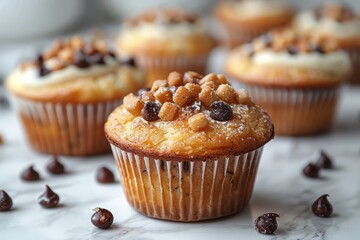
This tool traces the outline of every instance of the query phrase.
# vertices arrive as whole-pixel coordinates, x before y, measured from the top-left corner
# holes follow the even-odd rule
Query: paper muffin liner
[[[147,78],[147,87],[151,87],[152,83],[156,80],[162,79],[166,79],[171,71],[175,71],[182,72],[190,71],[194,71],[200,73],[206,73],[207,61],[209,53],[205,54],[201,54],[190,56],[158,56],[150,55],[152,56],[144,55],[139,55],[135,56],[137,62],[142,69],[146,72]]]
[[[353,72],[351,76],[348,81],[349,81],[350,84],[354,84],[359,85],[360,83],[360,48],[358,49],[346,49],[347,52],[350,56],[352,62],[353,68]]]
[[[55,103],[34,101],[14,96],[12,96],[11,100],[20,117],[28,141],[35,150],[46,153],[56,155],[67,155],[71,156],[92,155],[110,152],[110,148],[104,134],[104,124],[108,116],[114,108],[121,104],[120,100],[102,102],[98,103],[78,104],[64,103]]]
[[[341,87],[309,89],[298,89],[278,88],[254,85],[250,84],[242,84],[242,87],[248,90],[253,101],[257,104],[263,107],[270,116],[275,127],[275,133],[281,135],[310,135],[322,133],[328,131],[331,127],[335,117],[337,105]]]
[[[262,147],[248,153],[236,156],[228,156],[200,161],[171,161],[139,156],[130,152],[125,151],[111,144],[112,150],[119,170],[122,184],[126,197],[131,206],[139,212],[149,217],[174,221],[196,221],[217,218],[239,212],[249,201],[251,197],[257,172],[259,162],[262,152]]]

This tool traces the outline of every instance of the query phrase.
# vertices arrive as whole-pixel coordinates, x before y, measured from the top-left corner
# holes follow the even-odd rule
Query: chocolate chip
[[[129,58],[125,60],[122,60],[121,63],[123,65],[131,66],[132,67],[136,67],[136,63],[134,58]]]
[[[276,218],[280,217],[279,216],[278,214],[274,213],[267,213],[260,216],[256,219],[254,223],[255,227],[255,230],[262,234],[272,234],[276,231],[278,226],[277,223]]]
[[[114,173],[113,175],[112,171],[105,167],[102,167],[98,169],[96,175],[96,180],[100,183],[113,183],[115,182]]]
[[[44,60],[42,55],[39,54],[37,57],[36,61],[36,65],[38,66],[42,66],[44,64]]]
[[[110,228],[113,222],[113,218],[114,219],[112,214],[109,210],[102,208],[96,208],[94,209],[95,213],[92,215],[91,220],[92,224],[101,229],[106,229]]]
[[[39,76],[43,77],[44,76],[50,74],[48,73],[52,73],[51,72],[48,68],[43,65],[42,65],[40,66],[39,67]]]
[[[327,218],[331,216],[333,212],[333,208],[331,204],[328,200],[328,199],[326,198],[330,196],[327,194],[325,194],[321,196],[312,204],[312,211],[316,216],[320,217]]]
[[[34,169],[32,165],[31,166],[24,170],[21,175],[22,180],[27,181],[36,181],[40,180],[40,176],[38,172],[35,170]]]
[[[58,195],[54,192],[52,190],[47,184],[46,187],[45,192],[41,195],[40,195],[38,199],[38,203],[44,208],[54,208],[58,206],[60,199]]]
[[[226,121],[232,118],[233,112],[230,105],[222,101],[214,101],[210,106],[210,117],[218,121]]]
[[[54,156],[52,160],[48,163],[46,167],[49,172],[53,174],[57,175],[65,173],[65,169],[64,165],[60,162],[57,156]]]
[[[324,54],[325,52],[323,48],[321,46],[317,45],[313,45],[311,48],[312,53],[313,52],[316,52],[320,54]]]
[[[10,210],[13,204],[12,199],[10,197],[4,190],[0,190],[0,211],[6,211]]]
[[[88,61],[92,64],[105,64],[104,57],[101,53],[97,53],[93,54],[94,55],[88,57]]]
[[[272,35],[269,33],[267,33],[263,35],[262,36],[261,38],[266,47],[270,47],[272,44]]]
[[[291,55],[296,55],[298,52],[298,48],[294,46],[290,46],[287,48],[287,52]]]
[[[303,174],[308,177],[311,178],[318,178],[319,176],[319,170],[320,170],[317,165],[313,164],[314,163],[309,163],[303,170]]]
[[[73,62],[74,65],[80,68],[86,68],[90,66],[89,61],[88,63],[87,58],[85,52],[83,50],[79,50],[81,51],[78,51],[75,55]]]
[[[316,165],[320,168],[329,169],[333,169],[333,162],[331,158],[330,158],[328,154],[327,154],[323,151],[321,151],[320,156],[320,158],[318,160]]]
[[[161,107],[160,104],[153,102],[147,101],[149,102],[145,102],[143,109],[142,108],[141,113],[144,119],[148,121],[155,121],[159,119],[158,115],[160,111]]]

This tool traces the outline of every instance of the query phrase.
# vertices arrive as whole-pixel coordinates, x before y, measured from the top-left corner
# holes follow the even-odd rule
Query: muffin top
[[[225,64],[225,72],[239,80],[255,84],[268,85],[282,87],[303,87],[326,86],[334,86],[340,84],[351,72],[351,62],[348,54],[338,48],[337,42],[324,39],[320,41],[309,36],[299,34],[291,29],[278,29],[265,34],[255,39],[250,43],[242,45],[231,52]]]
[[[343,5],[332,3],[316,8],[312,10],[305,11],[301,13],[296,17],[294,21],[294,25],[298,30],[306,33],[310,33],[317,36],[322,37],[331,37],[337,39],[340,44],[346,45],[351,44],[349,45],[357,44],[357,46],[360,46],[360,16],[356,13],[350,8]]]
[[[149,156],[156,158],[175,160],[203,160],[209,158],[232,155],[238,155],[259,148],[273,138],[274,129],[268,114],[264,112],[262,108],[254,104],[245,89],[234,90],[223,75],[210,74],[203,76],[194,72],[187,72],[183,75],[176,72],[169,73],[168,80],[156,80],[151,89],[139,91],[138,95],[130,94],[124,98],[124,103],[112,112],[105,126],[105,133],[110,142],[124,150],[144,156]]]
[[[133,58],[120,62],[115,55],[102,40],[92,40],[87,42],[82,38],[78,36],[74,36],[65,41],[61,40],[56,41],[51,48],[41,54],[34,60],[22,63],[7,79],[6,84],[9,90],[17,95],[36,100],[60,102],[87,102],[107,100],[122,97],[132,91],[135,91],[143,86],[145,80],[143,73],[136,67]]]
[[[117,45],[122,53],[124,51],[130,54],[139,54],[143,53],[160,55],[159,54],[171,55],[184,54],[194,55],[192,54],[207,53],[215,46],[215,42],[207,30],[202,19],[198,16],[180,9],[162,9],[160,10],[152,10],[135,17],[127,22],[124,26],[117,40]]]
[[[286,18],[290,21],[295,12],[290,5],[286,1],[278,0],[231,0],[233,1],[227,0],[229,1],[222,1],[216,9],[216,14],[224,20],[247,24],[251,24],[248,26],[244,25],[243,27],[264,27],[268,26],[270,27],[274,25],[279,24],[278,20],[284,21],[281,18]]]

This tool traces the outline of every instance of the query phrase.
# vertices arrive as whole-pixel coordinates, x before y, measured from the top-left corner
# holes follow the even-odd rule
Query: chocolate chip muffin
[[[169,72],[173,71],[184,72],[188,70],[196,71],[204,74],[206,70],[208,55],[215,46],[215,41],[209,33],[203,21],[198,15],[187,12],[181,9],[159,9],[145,12],[126,22],[116,41],[117,49],[121,55],[133,55],[141,67],[146,71],[147,79],[147,87],[151,86],[154,80],[166,78]]]
[[[60,40],[54,43],[52,47],[33,60],[21,64],[7,79],[6,86],[12,95],[14,104],[19,113],[29,142],[33,148],[42,152],[59,155],[91,155],[111,151],[103,133],[103,125],[108,115],[121,101],[124,96],[131,92],[136,91],[144,85],[145,81],[144,74],[135,66],[133,61],[120,62],[114,54],[102,40],[96,40],[86,41],[80,37],[74,36],[67,40]]]
[[[256,39],[250,43],[233,50],[230,54],[225,64],[226,73],[242,84],[251,94],[254,101],[268,111],[276,127],[276,133],[284,135],[307,135],[325,132],[330,129],[334,118],[340,87],[351,73],[351,62],[348,54],[340,49],[334,41],[319,41],[309,36],[298,34],[291,29],[279,29],[268,33]]]
[[[156,80],[149,91],[142,91],[139,95],[129,94],[124,99],[124,103],[111,113],[105,125],[105,132],[113,151],[127,200],[139,212],[149,217],[177,221],[197,221],[225,216],[236,213],[244,207],[250,199],[263,146],[273,138],[273,126],[269,117],[261,108],[252,102],[248,93],[243,89],[235,90],[222,75],[211,74],[204,76],[194,72],[187,72],[183,75],[177,72],[171,72],[166,80]]]
[[[223,42],[229,47],[232,48],[252,40],[254,38],[276,27],[282,27],[290,23],[296,11],[285,1],[273,0],[227,0],[225,1],[221,1],[216,8],[214,14],[217,20],[220,24],[224,33],[222,37]]]
[[[317,38],[327,38],[335,40],[341,48],[345,49],[349,54],[351,58],[353,66],[353,73],[348,80],[353,84],[360,84],[360,15],[356,13],[349,7],[343,5],[332,3],[328,3],[328,4],[318,7],[312,10],[308,10],[300,13],[294,20],[294,27],[299,31],[306,34],[310,34]]]

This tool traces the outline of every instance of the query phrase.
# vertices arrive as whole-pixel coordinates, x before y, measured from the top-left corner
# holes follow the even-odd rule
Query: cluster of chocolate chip
[[[47,51],[41,55],[38,56],[35,62],[30,64],[34,64],[38,68],[39,76],[44,76],[49,74],[52,72],[60,70],[68,66],[73,65],[79,68],[87,68],[95,64],[101,65],[105,65],[105,58],[108,57],[116,59],[115,54],[111,51],[108,48],[104,41],[97,39],[87,42],[84,41],[84,39],[78,36],[74,36],[66,41],[59,40]],[[131,66],[135,66],[135,63],[133,59],[129,59],[121,63],[126,64]],[[23,67],[26,68],[29,64],[24,64]]]
[[[177,72],[171,72],[166,80],[156,80],[150,90],[141,90],[137,96],[130,94],[124,98],[124,106],[130,113],[136,116],[141,116],[148,121],[155,121],[159,119],[166,121],[172,121],[176,119],[181,115],[190,116],[188,120],[189,127],[195,131],[199,131],[207,127],[210,123],[203,112],[207,109],[210,113],[209,116],[216,121],[227,121],[232,118],[233,112],[230,104],[245,104],[249,102],[250,98],[248,92],[242,88],[237,91],[231,86],[223,75],[217,75],[213,73],[204,76],[194,72],[187,72],[183,75]]]
[[[334,20],[338,22],[343,22],[350,21],[356,18],[357,17],[355,13],[348,7],[343,5],[333,3],[331,4],[327,4],[318,8],[314,9],[314,13],[317,20],[319,20],[323,18],[329,18]]]
[[[144,13],[132,19],[130,22],[131,25],[134,26],[144,22],[149,23],[173,24],[188,23],[192,24],[198,21],[199,17],[197,15],[188,13],[184,11],[176,9],[164,9],[166,10],[161,10],[144,12]]]
[[[332,52],[338,49],[337,43],[328,39],[315,39],[313,36],[300,34],[291,29],[278,29],[267,33],[255,39],[250,43],[244,45],[242,49],[245,54],[251,57],[257,53],[266,49],[271,49],[276,52],[281,52],[285,51],[292,55],[303,53],[316,52],[320,54],[325,54],[329,52]]]

